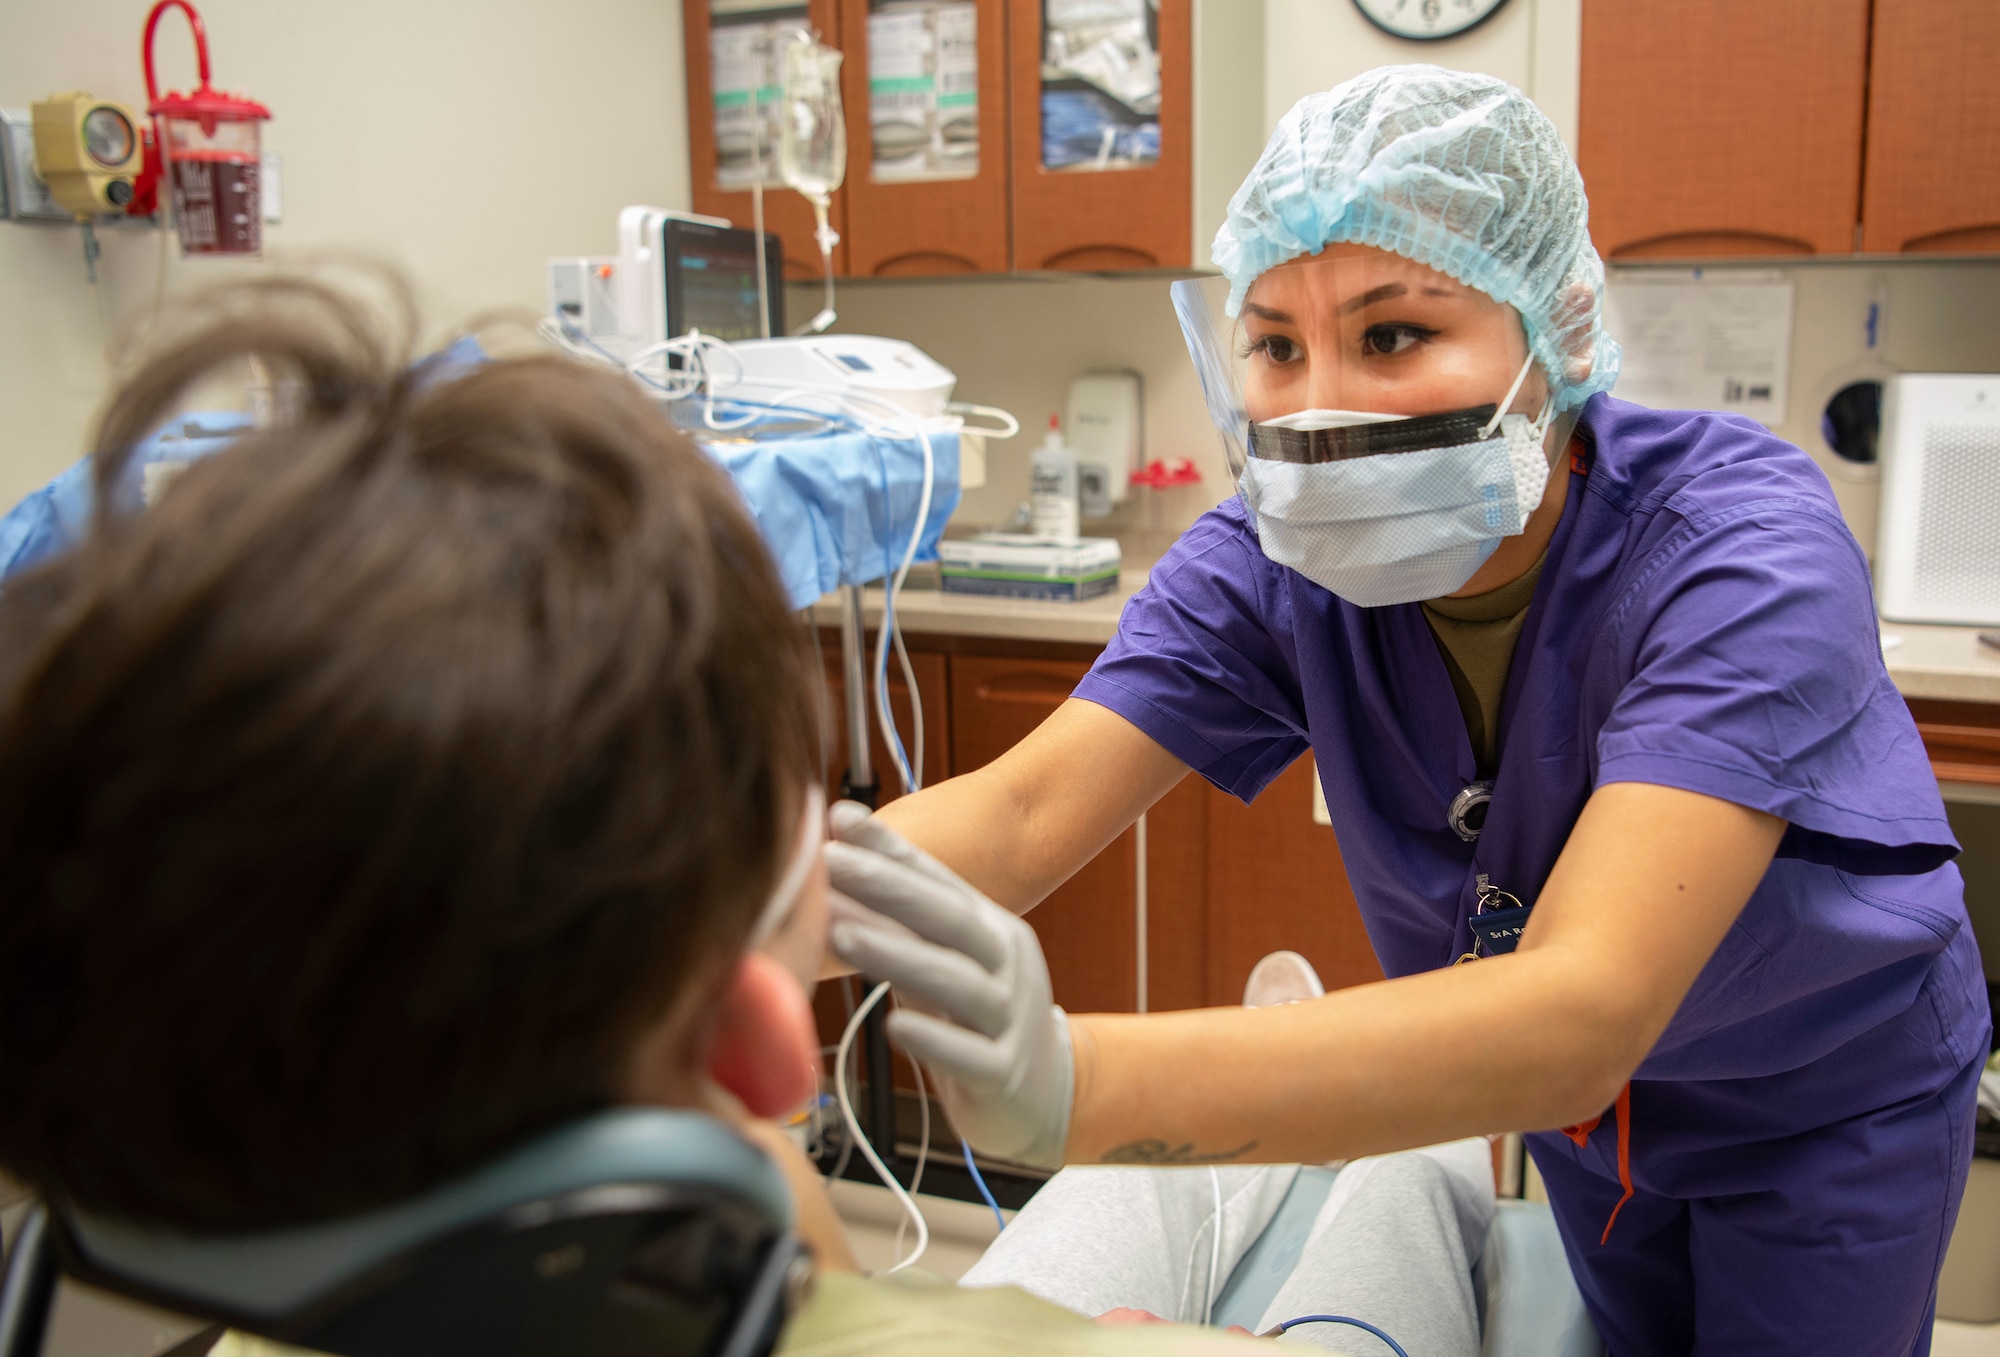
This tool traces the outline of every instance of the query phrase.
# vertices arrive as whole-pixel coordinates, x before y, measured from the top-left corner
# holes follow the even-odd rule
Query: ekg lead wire
[[[861,1130],[852,1103],[846,1079],[846,1059],[855,1037],[867,1016],[889,991],[890,985],[885,981],[877,984],[857,1008],[844,1030],[836,1063],[836,1096],[849,1137],[907,1213],[916,1228],[916,1242],[911,1253],[893,1264],[887,1271],[894,1273],[912,1265],[927,1251],[930,1236],[927,1222],[911,1195],[893,1175]]]
[[[1284,1321],[1260,1337],[1274,1337],[1295,1327],[1310,1323],[1326,1323],[1352,1326],[1363,1330],[1375,1336],[1388,1346],[1397,1357],[1409,1357],[1408,1352],[1387,1333],[1375,1325],[1353,1317],[1329,1314],[1312,1314]]]

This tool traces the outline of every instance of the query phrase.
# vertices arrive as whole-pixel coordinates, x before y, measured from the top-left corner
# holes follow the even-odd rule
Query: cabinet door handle
[[[1911,238],[1902,243],[1899,250],[1912,253],[1987,252],[2000,251],[2000,224],[1986,224],[1953,228]]]
[[[936,250],[919,250],[891,256],[877,262],[869,269],[869,276],[884,277],[926,276],[940,274],[979,273],[980,269],[976,262],[962,255]]]
[[[1151,269],[1161,267],[1160,261],[1152,254],[1126,245],[1106,243],[1074,246],[1060,251],[1045,258],[1039,268],[1062,270],[1113,271],[1131,269]]]
[[[1770,233],[1735,230],[1700,230],[1668,233],[1613,245],[1606,255],[1614,259],[1661,257],[1665,258],[1750,255],[1809,255],[1817,253],[1810,244],[1796,238]]]

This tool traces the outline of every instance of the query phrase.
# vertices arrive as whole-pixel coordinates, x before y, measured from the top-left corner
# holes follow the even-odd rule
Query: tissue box
[[[942,590],[951,593],[1076,602],[1113,592],[1117,585],[1121,562],[1120,544],[1111,538],[1082,538],[1075,541],[1059,541],[1027,535],[983,534],[972,538],[941,541],[938,548]]]

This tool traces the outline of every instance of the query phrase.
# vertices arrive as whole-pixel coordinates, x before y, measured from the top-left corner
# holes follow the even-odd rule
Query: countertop
[[[935,568],[913,571],[899,599],[898,610],[904,633],[1104,645],[1114,635],[1124,604],[1147,581],[1147,570],[1125,569],[1114,592],[1078,604],[946,594],[938,586]],[[1884,654],[1892,680],[1906,697],[2000,703],[2000,651],[1977,642],[1977,628],[1881,622],[1883,638],[1900,638]],[[840,620],[840,596],[827,594],[812,609],[815,624],[837,628]],[[882,610],[883,590],[872,587],[863,591],[866,626],[878,625]]]
[[[898,620],[905,635],[937,635],[1105,645],[1113,637],[1125,602],[1148,581],[1147,570],[1124,569],[1116,590],[1087,601],[1072,603],[943,593],[934,567],[913,569],[897,601]],[[838,627],[841,615],[841,595],[829,593],[812,608],[812,620],[819,626]],[[862,591],[865,626],[878,626],[883,610],[883,589],[870,586]]]
[[[1977,641],[1979,628],[1898,623],[1884,620],[1880,625],[1885,642],[1899,638],[1885,653],[1885,662],[1893,681],[1905,697],[2000,703],[2000,651]]]

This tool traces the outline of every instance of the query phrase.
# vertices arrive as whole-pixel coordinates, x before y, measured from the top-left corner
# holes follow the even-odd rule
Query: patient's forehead
[[[1253,282],[1246,295],[1246,309],[1279,309],[1301,323],[1314,313],[1359,302],[1362,298],[1400,288],[1392,295],[1376,296],[1375,301],[1421,299],[1429,302],[1489,307],[1502,305],[1488,295],[1430,267],[1377,247],[1335,242],[1316,254],[1299,255],[1266,271]]]

